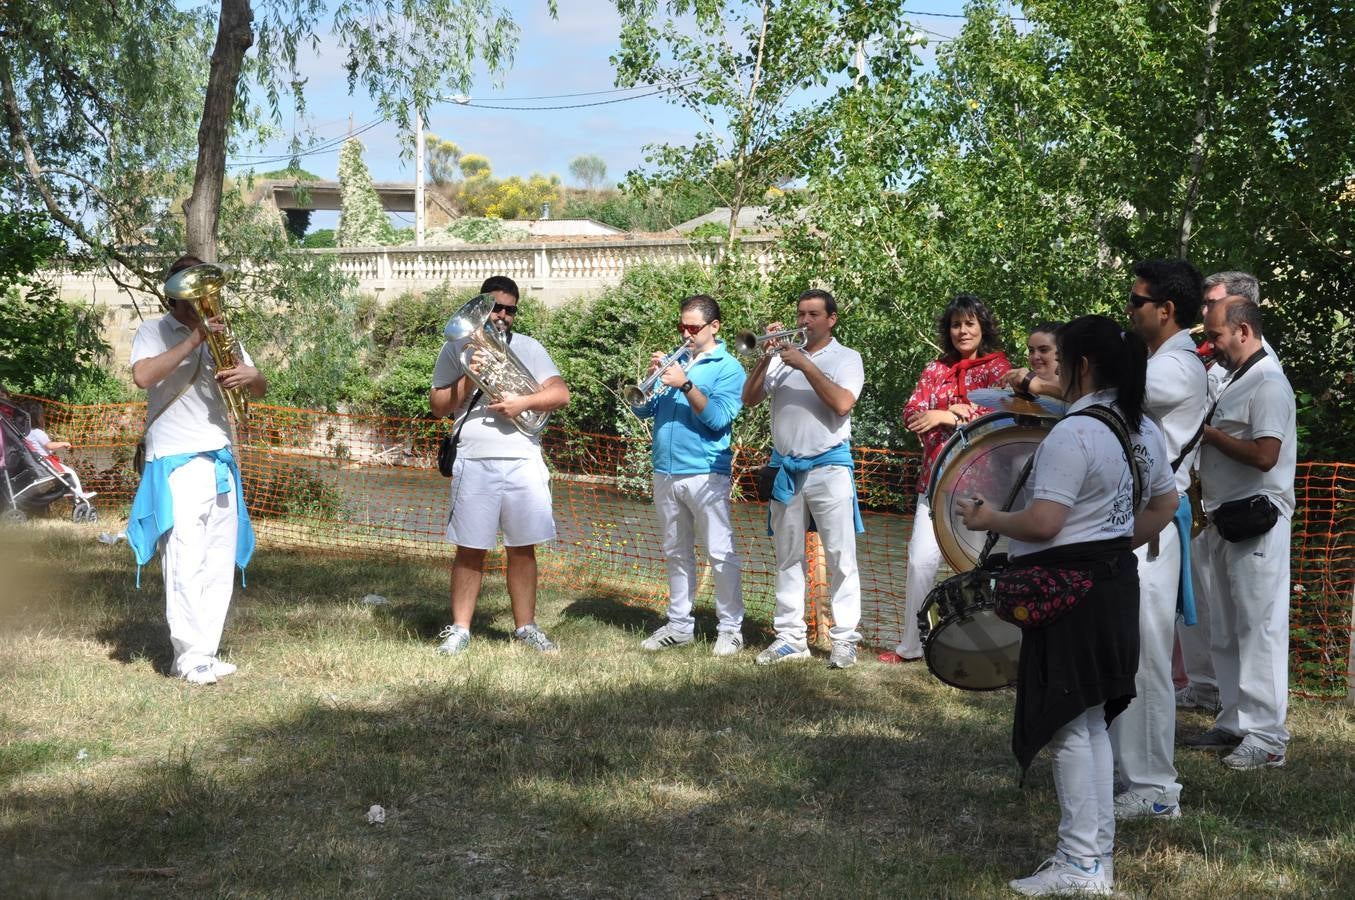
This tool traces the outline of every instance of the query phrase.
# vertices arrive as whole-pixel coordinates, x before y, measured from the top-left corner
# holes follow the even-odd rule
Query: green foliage
[[[434,367],[442,345],[440,340],[435,344],[423,342],[387,350],[385,354],[386,365],[374,379],[366,395],[354,398],[369,409],[393,417],[418,419],[430,416],[429,395]]]
[[[590,218],[625,231],[656,232],[666,231],[681,223],[706,213],[722,203],[721,197],[704,180],[691,182],[676,182],[636,193],[625,193],[613,190],[598,191],[594,194],[569,193],[559,214],[563,218]]]
[[[356,138],[350,138],[341,148],[338,168],[341,196],[340,220],[335,243],[341,247],[374,246],[390,243],[393,236],[392,227],[373,185],[370,173],[362,157],[363,146]]]
[[[481,154],[465,154],[459,157],[458,164],[461,172],[466,179],[489,176],[491,172],[491,164],[489,159]]]
[[[337,246],[336,241],[336,232],[332,229],[321,229],[306,234],[301,243],[301,247],[309,249],[314,248],[332,248]]]
[[[591,192],[605,181],[607,168],[605,161],[597,155],[586,155],[577,157],[571,161],[569,168],[570,172],[578,183]]]
[[[92,305],[78,305],[61,302],[53,285],[35,280],[34,275],[64,249],[64,243],[54,235],[48,218],[30,213],[0,211],[0,384],[11,391],[69,401],[113,391],[108,382],[117,383],[100,365],[107,362],[110,348],[101,336],[102,310]]]
[[[455,181],[460,170],[459,164],[462,154],[460,147],[454,142],[440,138],[429,133],[425,138],[425,164],[428,177],[439,186],[449,185]]]

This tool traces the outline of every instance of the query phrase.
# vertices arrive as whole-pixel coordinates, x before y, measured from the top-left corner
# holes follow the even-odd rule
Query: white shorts
[[[498,531],[502,530],[504,545],[510,547],[533,545],[553,540],[556,535],[549,481],[549,473],[542,458],[538,456],[524,459],[498,458],[456,459],[450,486],[451,507],[446,532],[447,541],[457,545],[474,549],[491,550],[496,547]]]

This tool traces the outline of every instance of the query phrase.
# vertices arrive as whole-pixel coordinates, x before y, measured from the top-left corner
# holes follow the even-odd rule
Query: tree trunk
[[[1210,86],[1214,57],[1215,42],[1222,0],[1211,0],[1205,42],[1200,100],[1195,117],[1195,132],[1192,140],[1189,166],[1190,170],[1178,228],[1178,258],[1186,259],[1192,234],[1194,212],[1199,202],[1205,158],[1207,133],[1209,128],[1209,113],[1212,102]]]
[[[234,111],[237,86],[245,54],[253,41],[251,0],[222,0],[217,40],[212,55],[203,113],[198,135],[198,156],[192,193],[183,205],[186,217],[187,252],[209,262],[217,261],[217,236],[226,158],[226,146]]]

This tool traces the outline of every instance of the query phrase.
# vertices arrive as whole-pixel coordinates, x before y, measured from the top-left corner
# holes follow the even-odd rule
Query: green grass
[[[958,693],[929,678],[924,669],[866,663],[842,673],[816,662],[759,670],[748,651],[731,661],[711,658],[708,643],[655,656],[640,653],[637,640],[654,619],[596,585],[543,593],[539,619],[564,650],[552,659],[509,646],[511,621],[501,580],[487,579],[470,654],[449,660],[431,652],[446,617],[446,566],[422,561],[328,557],[262,548],[228,622],[223,653],[241,672],[214,688],[195,689],[163,674],[169,662],[158,567],[151,566],[136,591],[128,551],[95,542],[99,529],[47,521],[0,535],[5,575],[0,587],[0,895],[459,896],[553,897],[1004,896],[1006,879],[1028,873],[1054,845],[1057,812],[1046,758],[1039,759],[1021,790],[1008,747],[1011,696]],[[1116,885],[1126,896],[1343,896],[1355,885],[1355,731],[1349,706],[1297,700],[1292,703],[1290,765],[1284,770],[1235,774],[1204,753],[1180,752],[1186,815],[1176,822],[1140,823],[1121,829]],[[388,810],[385,825],[366,824],[373,803]],[[383,608],[360,603],[369,592],[390,598]],[[1204,716],[1187,715],[1182,730],[1205,728]]]

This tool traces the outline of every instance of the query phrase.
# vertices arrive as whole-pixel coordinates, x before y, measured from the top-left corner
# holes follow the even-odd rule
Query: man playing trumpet
[[[676,359],[656,351],[650,362],[651,379],[668,362],[644,402],[630,407],[639,418],[654,418],[652,456],[654,502],[666,557],[670,595],[668,622],[640,643],[643,650],[658,651],[692,643],[694,637],[693,599],[698,584],[694,539],[703,542],[715,582],[718,635],[712,653],[721,657],[736,654],[743,646],[741,627],[744,611],[741,589],[741,562],[734,548],[730,521],[731,435],[733,421],[740,409],[746,373],[717,337],[721,325],[719,303],[702,293],[682,300],[678,327],[687,353]]]
[[[556,537],[548,472],[540,450],[540,434],[529,436],[512,423],[525,409],[548,413],[566,406],[570,393],[544,347],[532,337],[511,331],[520,298],[516,282],[505,276],[493,276],[483,283],[480,293],[491,295],[495,302],[489,316],[542,389],[532,394],[491,399],[483,395],[466,375],[461,358],[462,342],[444,344],[433,373],[430,406],[433,415],[443,418],[466,406],[451,483],[451,508],[446,531],[447,540],[457,546],[451,574],[451,625],[443,630],[439,654],[456,655],[469,647],[471,622],[482,583],[485,554],[496,546],[501,529],[506,553],[507,584],[515,626],[513,639],[536,651],[553,652],[558,648],[536,624],[537,568],[535,546]],[[469,364],[479,372],[492,363],[488,351],[477,350]]]
[[[865,383],[861,354],[838,343],[831,334],[837,320],[837,306],[831,292],[810,289],[799,295],[796,324],[805,330],[806,341],[802,349],[772,341],[746,380],[742,400],[750,408],[770,397],[774,465],[781,464],[773,487],[769,516],[777,563],[775,621],[776,640],[756,658],[760,666],[810,657],[804,618],[806,569],[805,535],[812,518],[820,536],[830,573],[830,603],[833,617],[831,668],[847,668],[855,663],[860,615],[860,586],[854,536],[863,531],[854,486],[854,465],[850,450],[851,412]],[[768,325],[769,334],[782,331],[781,322]]]

